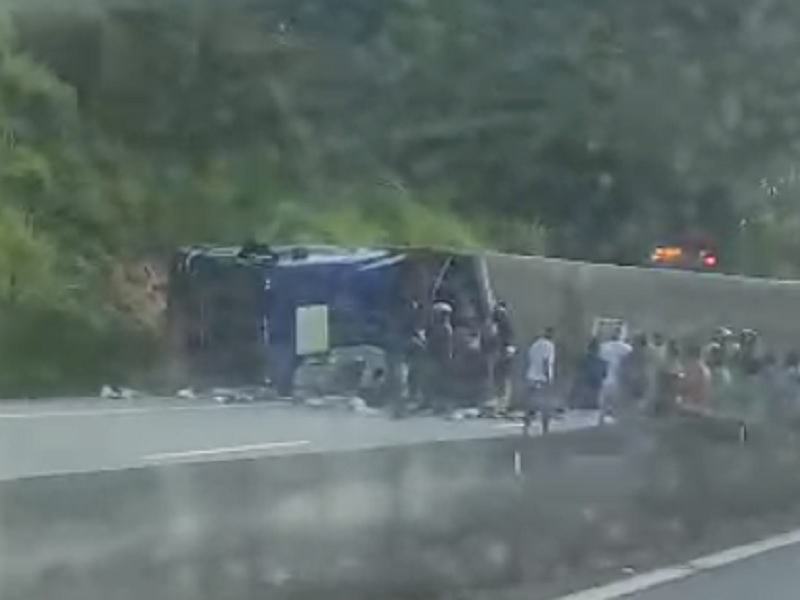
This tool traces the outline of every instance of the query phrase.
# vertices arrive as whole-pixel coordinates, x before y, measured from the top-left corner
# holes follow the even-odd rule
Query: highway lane
[[[773,600],[793,600],[800,597],[800,529],[737,547],[676,565],[563,596],[557,600],[751,600],[758,598]]]
[[[800,597],[800,546],[794,545],[786,548],[772,551],[716,569],[703,570],[689,577],[628,596],[627,600],[751,600],[761,598],[768,600],[795,600]]]
[[[221,405],[209,402],[179,403],[173,400],[141,399],[127,402],[80,400],[57,402],[0,404],[0,480],[40,475],[128,468],[175,462],[220,460],[263,455],[305,452],[324,452],[433,441],[499,437],[520,434],[520,426],[513,423],[486,420],[450,421],[433,417],[421,417],[398,421],[379,415],[365,415],[336,409],[316,409],[275,404]],[[556,427],[556,431],[591,425],[594,416],[570,416]]]

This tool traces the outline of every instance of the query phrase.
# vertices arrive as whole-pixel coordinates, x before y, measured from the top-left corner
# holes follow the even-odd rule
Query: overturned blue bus
[[[409,329],[412,309],[426,316],[434,302],[447,301],[454,309],[454,319],[485,319],[489,315],[493,299],[483,260],[473,255],[419,248],[347,248],[335,246],[271,246],[251,243],[240,246],[200,246],[181,249],[172,262],[169,281],[168,316],[172,353],[179,365],[181,383],[203,387],[222,385],[262,385],[266,379],[286,378],[286,360],[295,368],[299,365],[296,334],[298,309],[309,306],[326,306],[330,348],[369,345],[391,352]]]

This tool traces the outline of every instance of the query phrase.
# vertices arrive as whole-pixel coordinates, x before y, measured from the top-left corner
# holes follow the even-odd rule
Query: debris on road
[[[182,389],[177,392],[176,395],[177,398],[185,400],[192,400],[196,399],[196,395],[194,391],[190,388],[185,388],[187,389]]]
[[[108,385],[104,385],[101,389],[99,396],[104,399],[119,400],[129,400],[142,395],[137,392],[129,388],[124,388]]]

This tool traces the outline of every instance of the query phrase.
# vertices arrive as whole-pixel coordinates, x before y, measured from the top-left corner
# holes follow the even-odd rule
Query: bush
[[[112,382],[120,384],[129,383],[131,375],[151,367],[156,355],[155,341],[143,331],[134,330],[122,317],[78,312],[60,307],[31,304],[21,304],[14,306],[5,306],[0,317],[0,396],[9,397],[83,394],[94,393],[105,383]]]

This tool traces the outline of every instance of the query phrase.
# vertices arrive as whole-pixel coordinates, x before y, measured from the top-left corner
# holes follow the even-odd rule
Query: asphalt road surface
[[[520,435],[521,426],[515,423],[489,420],[450,421],[434,417],[417,417],[399,421],[380,415],[367,415],[327,408],[319,409],[264,403],[244,405],[222,405],[211,402],[177,402],[173,400],[140,399],[135,401],[79,400],[0,404],[0,480],[48,474],[120,469],[175,462],[221,460],[242,457],[303,452],[325,452],[446,440],[473,439]],[[590,415],[570,415],[554,426],[554,431],[590,426],[596,418]]]
[[[769,552],[716,569],[707,570],[678,581],[628,596],[627,600],[793,600],[800,598],[800,546],[794,545],[786,548]]]
[[[765,600],[793,600],[800,597],[800,529],[763,540],[732,548],[679,565],[665,568],[563,596],[557,600],[752,600],[763,598]]]

